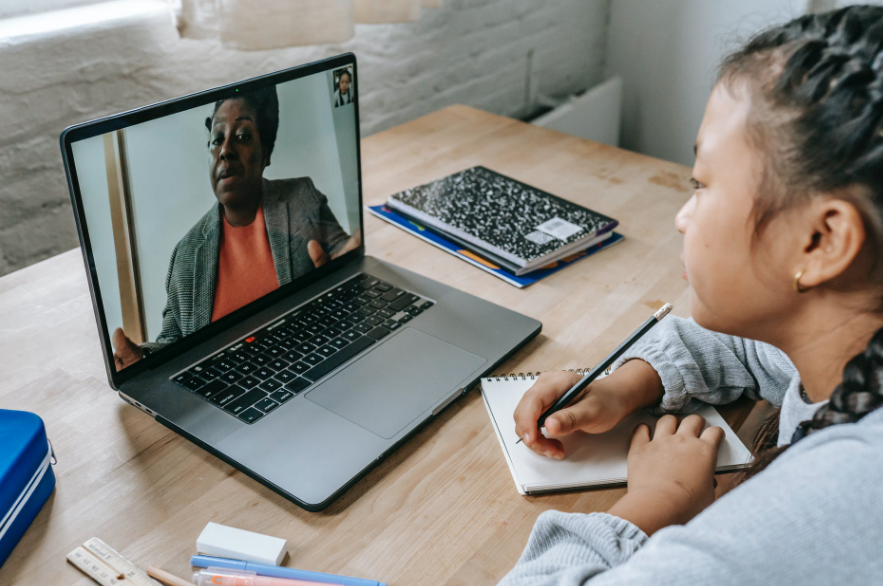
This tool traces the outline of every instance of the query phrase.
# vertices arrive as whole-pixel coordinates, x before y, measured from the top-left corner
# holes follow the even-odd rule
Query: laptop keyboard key
[[[223,360],[216,363],[214,367],[225,372],[234,369],[234,363],[228,360]]]
[[[302,362],[296,362],[290,366],[289,370],[301,374],[309,370],[310,366]]]
[[[215,395],[210,399],[212,403],[214,403],[220,407],[224,407],[225,406],[246,392],[247,390],[237,385],[234,385]]]
[[[292,350],[284,354],[281,358],[287,361],[290,363],[294,362],[300,359],[302,355],[299,351]]]
[[[228,384],[232,384],[236,382],[244,376],[234,371],[230,371],[221,376],[219,380],[221,380]]]
[[[365,323],[361,323],[361,324],[356,325],[354,329],[360,333],[365,334],[372,330],[373,326],[369,324]]]
[[[381,294],[381,298],[387,301],[393,301],[406,292],[402,290],[397,288],[393,288],[382,295]]]
[[[388,309],[397,312],[402,310],[413,302],[409,298],[410,294],[403,294],[389,304]]]
[[[222,375],[224,372],[214,367],[208,367],[204,372],[202,376],[208,379],[215,379]]]
[[[269,413],[280,405],[278,403],[267,397],[267,398],[262,399],[255,404],[254,407],[265,413]]]
[[[266,367],[261,367],[253,373],[254,377],[260,380],[265,380],[275,374],[276,371],[270,368]]]
[[[253,389],[229,403],[224,408],[225,410],[235,415],[239,415],[258,401],[267,396],[267,393],[258,389]]]
[[[290,363],[282,359],[276,359],[268,364],[268,368],[269,367],[277,371],[282,370],[289,366]]]
[[[252,372],[258,368],[254,363],[250,362],[245,362],[237,366],[237,370],[241,373],[248,374]]]
[[[254,408],[250,408],[239,414],[239,418],[247,423],[254,423],[265,414]]]
[[[274,379],[284,384],[294,379],[297,375],[293,372],[289,370],[284,370],[277,373],[274,377]]]
[[[280,389],[271,394],[269,397],[278,403],[282,404],[294,396],[294,393],[290,391],[284,389]]]
[[[333,354],[336,353],[337,349],[329,345],[325,345],[317,349],[317,353],[327,358]]]
[[[302,392],[305,389],[309,387],[311,383],[303,378],[298,378],[292,381],[291,381],[285,385],[284,389],[285,389],[295,394]]]
[[[218,379],[207,384],[199,389],[196,393],[205,398],[210,399],[216,394],[226,389],[228,385]]]
[[[376,340],[378,340],[384,337],[390,333],[390,330],[381,326],[379,326],[369,331],[366,335]]]
[[[361,337],[361,333],[354,330],[349,330],[351,331],[348,331],[343,334],[343,338],[344,338],[350,341],[353,341]]]
[[[331,345],[338,349],[340,349],[349,344],[350,343],[346,340],[342,338],[336,338],[330,342]]]
[[[270,392],[277,390],[282,387],[282,383],[275,379],[271,378],[259,384],[258,388],[265,391]]]
[[[312,365],[316,365],[323,360],[323,357],[315,353],[312,353],[305,356],[303,360],[305,362]]]
[[[193,376],[181,384],[187,388],[192,391],[197,391],[207,383],[199,377]]]
[[[311,381],[315,381],[322,377],[375,343],[374,340],[368,337],[361,337],[356,341],[349,345],[330,357],[322,363],[305,373],[304,377]]]
[[[238,381],[238,385],[244,388],[249,389],[259,384],[260,380],[250,375]]]

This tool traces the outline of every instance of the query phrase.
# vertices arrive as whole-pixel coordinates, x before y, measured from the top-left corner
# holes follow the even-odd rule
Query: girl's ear
[[[862,216],[856,206],[848,201],[831,197],[814,199],[807,211],[807,228],[800,256],[800,266],[795,266],[793,273],[803,270],[799,285],[804,288],[812,288],[843,275],[856,260],[867,238],[866,230]]]

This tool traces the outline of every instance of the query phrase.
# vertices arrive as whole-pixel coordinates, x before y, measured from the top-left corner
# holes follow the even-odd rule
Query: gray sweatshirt
[[[519,562],[501,582],[502,586],[539,585],[715,585],[762,586],[784,584],[799,586],[842,584],[883,585],[883,408],[855,423],[835,425],[812,433],[777,458],[767,469],[723,496],[686,524],[666,527],[649,538],[634,524],[604,513],[583,514],[548,511],[539,516]],[[670,316],[613,364],[615,369],[629,359],[640,358],[651,364],[660,376],[666,392],[655,413],[688,413],[703,403],[724,404],[744,394],[781,405],[779,445],[788,443],[798,423],[809,418],[824,402],[812,404],[804,397],[796,368],[782,351],[768,344],[711,332],[688,320]]]

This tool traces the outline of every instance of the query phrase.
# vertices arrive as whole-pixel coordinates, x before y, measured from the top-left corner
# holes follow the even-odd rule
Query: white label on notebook
[[[536,230],[525,235],[525,238],[539,245],[545,244],[556,239],[551,236],[543,232]]]
[[[559,217],[555,217],[534,228],[564,242],[573,235],[582,231],[584,229]]]

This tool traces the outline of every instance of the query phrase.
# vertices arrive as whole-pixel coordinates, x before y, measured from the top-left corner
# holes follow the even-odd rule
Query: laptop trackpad
[[[386,439],[392,438],[422,413],[461,387],[465,379],[485,363],[485,359],[413,328],[406,328],[391,339],[333,376],[305,395],[307,399]]]

